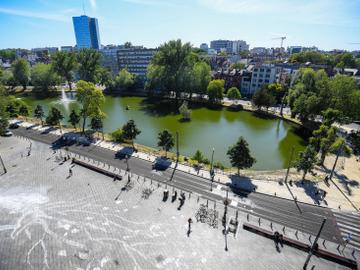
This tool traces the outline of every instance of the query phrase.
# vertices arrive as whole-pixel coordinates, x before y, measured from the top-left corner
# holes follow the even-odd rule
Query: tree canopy
[[[71,84],[73,77],[73,72],[76,68],[77,66],[76,55],[73,53],[69,53],[62,51],[60,51],[55,53],[52,57],[52,65],[53,69],[56,73],[67,81],[70,91],[72,88]]]
[[[162,148],[165,152],[166,157],[167,155],[167,151],[171,150],[174,146],[174,138],[172,134],[167,130],[164,130],[158,134],[158,146]]]
[[[53,70],[51,64],[46,64],[41,63],[34,65],[31,71],[31,81],[36,91],[40,91],[44,93],[46,93],[50,90],[55,88],[56,84],[59,82],[59,78]]]
[[[12,67],[12,68],[14,79],[17,83],[23,86],[23,89],[26,89],[29,82],[30,76],[30,66],[28,62],[25,59],[21,58],[13,62]]]
[[[244,169],[252,167],[253,165],[256,161],[256,159],[251,156],[249,146],[245,139],[241,136],[238,140],[235,145],[232,146],[228,148],[227,154],[233,167],[235,167],[238,169],[238,173],[240,173],[240,169]]]
[[[225,89],[224,86],[225,81],[223,80],[213,80],[208,83],[207,91],[208,99],[210,103],[221,103],[222,101]]]
[[[80,79],[89,82],[96,83],[98,69],[100,68],[100,60],[101,56],[99,52],[97,50],[93,49],[81,49],[79,53],[78,52],[78,56],[79,70],[78,68]]]

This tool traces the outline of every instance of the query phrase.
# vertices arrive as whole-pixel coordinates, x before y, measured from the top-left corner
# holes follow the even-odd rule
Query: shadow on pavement
[[[115,157],[116,159],[120,159],[121,160],[126,158],[126,156],[131,157],[132,155],[135,151],[132,147],[125,147],[120,150],[116,152]]]
[[[232,192],[242,197],[247,197],[250,193],[255,192],[256,192],[257,186],[253,184],[251,179],[248,177],[236,175],[230,175],[230,178],[231,182],[229,185],[230,188]]]

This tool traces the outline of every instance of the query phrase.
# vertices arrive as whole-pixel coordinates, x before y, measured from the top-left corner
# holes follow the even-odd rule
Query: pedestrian
[[[70,169],[69,167],[69,176],[70,178],[73,174],[71,167]]]
[[[191,226],[192,220],[190,217],[188,220],[188,229],[187,234],[188,238],[191,232]]]

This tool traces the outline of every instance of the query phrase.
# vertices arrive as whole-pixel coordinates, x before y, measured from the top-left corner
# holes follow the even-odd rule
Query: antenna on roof
[[[83,15],[86,15],[85,11],[85,7],[84,0],[82,2],[83,11]]]

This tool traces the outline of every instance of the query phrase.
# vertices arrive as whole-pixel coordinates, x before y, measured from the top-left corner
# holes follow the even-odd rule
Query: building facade
[[[151,49],[145,48],[141,46],[136,46],[128,48],[123,48],[117,51],[117,55],[118,63],[119,70],[126,68],[129,72],[135,74],[140,77],[144,79],[146,78],[147,68],[151,61],[154,55],[157,51],[157,49]]]
[[[248,51],[249,49],[249,45],[245,42],[247,41],[239,40],[233,40],[235,41],[227,40],[214,40],[210,42],[210,48],[216,50],[218,54],[219,53],[222,52],[226,52],[230,54],[238,54],[243,51]]]
[[[114,77],[115,76],[119,73],[118,53],[118,51],[124,48],[124,46],[123,45],[119,46],[113,45],[106,45],[108,46],[104,46],[100,51],[101,55],[102,55],[101,62],[102,66],[111,70]]]
[[[262,87],[266,84],[270,84],[276,82],[276,73],[277,69],[276,69],[275,65],[269,64],[261,64],[263,65],[258,65],[253,67],[252,73],[250,89],[250,93],[248,94],[253,94]]]
[[[207,43],[203,43],[200,45],[200,49],[207,53],[209,48]]]
[[[83,16],[73,17],[73,24],[74,28],[77,47],[79,49],[87,48],[100,49],[101,46],[100,39],[98,24],[98,20],[96,18],[92,18],[85,15],[81,15]]]

